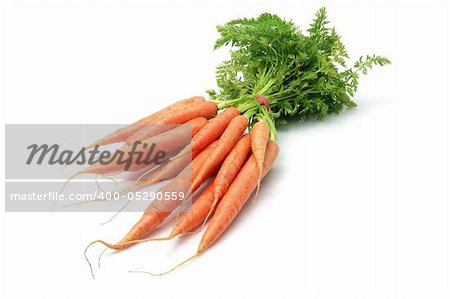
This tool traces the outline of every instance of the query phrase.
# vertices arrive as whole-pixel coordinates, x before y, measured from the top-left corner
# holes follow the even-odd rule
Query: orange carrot
[[[227,192],[222,199],[207,229],[202,238],[198,251],[202,252],[212,245],[228,227],[238,214],[256,187],[259,179],[257,162],[253,154],[241,170],[238,175],[229,188]],[[279,149],[277,144],[273,141],[269,141],[267,147],[263,167],[263,178],[271,168],[278,154]]]
[[[178,194],[176,200],[161,200],[153,201],[145,211],[140,219],[125,236],[116,244],[109,244],[109,246],[104,243],[103,244],[112,249],[120,250],[128,247],[132,245],[130,242],[138,240],[143,238],[149,234],[165,220],[183,201],[186,197],[181,198]],[[158,190],[158,193],[165,194],[166,192],[186,195],[190,187],[190,182],[188,178],[179,175],[176,180],[170,183]]]
[[[192,137],[194,137],[208,122],[208,120],[204,117],[198,117],[184,123],[184,125],[190,125],[192,129]]]
[[[208,248],[213,245],[222,234],[231,224],[247,201],[251,194],[255,189],[258,183],[259,173],[257,162],[253,154],[243,167],[231,185],[218,206],[202,238],[196,253],[192,256],[168,271],[154,275],[164,275],[173,271],[199,256]],[[274,141],[269,141],[267,146],[263,170],[263,178],[272,166],[278,154],[278,146]]]
[[[153,149],[152,155],[149,160],[153,160],[158,152],[163,152],[167,154],[172,153],[178,149],[178,150],[190,142],[191,138],[191,130],[190,126],[184,126],[182,125],[164,133],[148,139],[139,144],[135,148],[135,152],[143,153],[142,154],[141,160],[144,160],[152,148],[152,145],[155,145]],[[120,164],[119,157],[109,163],[105,164],[97,163],[83,170],[76,174],[77,175],[85,173],[106,174],[121,172],[125,170],[125,164]],[[124,153],[122,161],[128,159],[132,159],[131,164],[128,170],[131,171],[137,171],[149,165],[145,163],[136,164],[138,157],[134,156],[130,156],[130,154],[132,147],[125,146],[120,150]]]
[[[209,184],[198,198],[194,202],[188,211],[182,215],[182,216],[176,223],[173,229],[169,235],[166,239],[171,239],[179,235],[189,232],[195,228],[202,223],[207,216],[213,204],[214,198],[213,190],[214,192],[215,180]]]
[[[214,197],[216,200],[220,198],[224,195],[228,188],[231,184],[240,170],[242,166],[246,160],[250,152],[251,148],[251,134],[247,134],[242,136],[228,155],[224,161],[221,168],[218,173],[215,183],[214,190]]]
[[[259,121],[253,126],[251,134],[252,137],[251,144],[253,154],[257,162],[258,166],[259,177],[256,194],[255,195],[255,200],[259,190],[260,185],[260,181],[262,176],[264,160],[265,153],[270,132],[269,126],[263,121]]]
[[[200,96],[195,96],[188,98],[174,103],[159,111],[149,116],[142,118],[135,123],[139,123],[148,124],[155,121],[157,118],[173,112],[182,109],[188,105],[201,103],[205,101],[204,97]]]
[[[239,110],[235,108],[228,108],[214,118],[200,130],[192,140],[191,145],[185,148],[179,155],[182,155],[188,152],[192,152],[192,157],[194,158],[208,145],[219,138],[225,130],[232,119],[240,114]]]
[[[147,124],[153,123],[156,120],[163,115],[167,113],[171,113],[174,111],[182,109],[187,105],[204,102],[206,100],[201,96],[195,96],[182,100],[178,101],[157,112],[145,117],[126,127],[119,129],[114,132],[95,142],[91,145],[86,148],[89,148],[98,145],[100,146],[124,141],[143,127]]]
[[[208,219],[215,208],[218,202],[226,192],[240,170],[242,166],[247,159],[248,156],[251,151],[251,135],[247,134],[240,138],[240,139],[233,148],[225,159],[218,173],[214,182],[213,195],[213,201],[208,213],[204,219],[203,225]]]
[[[206,101],[207,102],[196,103],[189,105],[185,106],[184,109],[174,111],[170,113],[166,114],[158,119],[156,123],[150,124],[145,126],[127,139],[126,142],[127,145],[131,145],[137,141],[141,141],[150,138],[170,129],[171,129],[171,125],[175,125],[183,123],[198,117],[202,117],[209,118],[214,117],[217,113],[217,106],[214,102]]]
[[[225,158],[234,146],[240,137],[247,127],[248,123],[246,117],[239,115],[234,118],[229,124],[225,131],[220,138],[217,146],[211,154],[209,158],[203,165],[196,177],[193,178],[192,188],[195,189],[199,186],[211,175],[211,171],[217,167]]]

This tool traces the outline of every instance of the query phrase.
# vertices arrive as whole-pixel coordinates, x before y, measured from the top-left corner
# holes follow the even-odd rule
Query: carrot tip
[[[219,197],[216,195],[214,198],[213,202],[209,210],[207,215],[204,220],[199,230],[201,230],[203,228],[207,221],[210,217],[216,206],[219,200]]]
[[[252,206],[256,203],[257,197],[259,193],[261,178],[259,178],[255,194],[252,201],[251,206]]]
[[[127,200],[123,206],[116,212],[115,212],[113,216],[112,216],[107,220],[99,224],[101,225],[105,225],[109,223],[113,220],[128,206],[129,202],[129,200]]]

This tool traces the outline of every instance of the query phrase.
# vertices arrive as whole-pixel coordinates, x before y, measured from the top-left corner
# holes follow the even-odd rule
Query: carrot
[[[191,145],[181,151],[179,155],[182,155],[188,152],[192,152],[192,157],[194,158],[208,145],[219,138],[225,130],[232,119],[240,114],[239,110],[235,108],[228,108],[214,118],[200,130],[192,140]]]
[[[144,126],[144,127],[135,133],[126,140],[126,145],[131,145],[135,142],[144,140],[150,138],[170,129],[170,125],[174,125],[184,123],[190,120],[198,117],[202,117],[209,118],[214,117],[217,113],[217,106],[214,102],[206,101],[207,102],[195,103],[191,104],[184,107],[183,109],[174,111],[170,113],[166,114],[158,119],[156,123]]]
[[[195,189],[200,185],[211,175],[211,171],[217,167],[225,158],[234,146],[240,137],[247,127],[248,123],[246,117],[239,115],[234,118],[229,124],[225,131],[220,138],[217,146],[211,154],[209,158],[203,165],[196,177],[193,178],[192,187]]]
[[[216,180],[212,181],[202,193],[194,202],[190,208],[176,223],[173,229],[167,238],[167,239],[171,239],[179,235],[189,232],[196,227],[202,223],[207,216],[213,204],[214,198],[214,188]]]
[[[190,125],[192,129],[192,135],[190,136],[194,137],[208,122],[208,120],[204,117],[199,117],[192,119],[184,123],[184,125]]]
[[[146,210],[140,219],[125,236],[118,243],[108,247],[112,249],[123,249],[132,245],[128,242],[141,239],[149,234],[158,226],[182,203],[182,199],[179,198],[175,200],[160,200],[152,202]],[[190,186],[189,178],[185,176],[183,177],[181,174],[185,175],[187,172],[183,172],[178,176],[176,180],[161,188],[157,193],[165,194],[165,192],[173,192],[186,194]]]
[[[97,141],[86,147],[89,148],[98,145],[100,146],[115,143],[122,142],[135,133],[147,124],[152,123],[160,117],[165,114],[170,113],[177,110],[183,109],[187,105],[204,102],[206,100],[201,96],[195,96],[182,100],[178,101],[160,110],[159,111],[141,119],[130,125],[123,128],[119,129],[112,133]]]
[[[228,155],[224,161],[220,170],[217,176],[214,188],[214,198],[216,199],[221,198],[235,178],[242,166],[246,160],[250,152],[251,136],[250,134],[245,134],[247,135],[242,136]]]
[[[269,139],[270,130],[268,125],[263,121],[259,121],[253,126],[251,134],[252,137],[251,142],[252,151],[255,158],[257,162],[258,167],[259,177],[256,194],[255,195],[254,200],[256,200],[257,195],[259,191],[261,177],[262,177],[263,168],[265,152],[266,151],[267,143]]]
[[[154,155],[160,151],[169,154],[181,148],[191,141],[191,128],[188,126],[183,126],[181,125],[169,131],[145,140],[140,144],[136,146],[135,152],[142,153],[141,161],[146,157],[152,148],[151,145],[155,144],[152,154]],[[85,173],[108,174],[120,172],[124,170],[126,164],[119,164],[119,160],[117,157],[115,160],[107,164],[95,164],[77,173],[76,175]],[[129,171],[136,171],[147,166],[145,163],[137,164],[137,157],[131,157],[130,155],[131,147],[126,146],[121,149],[124,153],[123,161],[130,158],[133,158]],[[154,159],[153,155],[150,159]]]
[[[222,199],[203,237],[197,251],[202,252],[212,245],[220,236],[232,222],[240,211],[257,185],[259,179],[257,162],[255,157],[251,156],[239,173]],[[278,154],[279,149],[277,144],[273,141],[269,141],[267,147],[263,167],[262,178],[266,175],[273,165]]]
[[[202,227],[209,218],[212,212],[215,208],[218,202],[226,192],[240,170],[242,166],[246,160],[251,150],[251,135],[247,134],[247,135],[242,136],[225,159],[217,175],[214,183],[213,194],[213,201],[208,213],[204,219]]]
[[[154,275],[164,275],[173,271],[201,255],[207,249],[215,243],[216,241],[231,224],[247,201],[251,194],[257,186],[259,177],[259,170],[255,157],[252,155],[243,167],[231,185],[218,206],[203,236],[195,254],[168,271]],[[279,149],[277,144],[273,141],[269,141],[267,146],[263,169],[263,177],[266,175],[272,166],[278,154]]]

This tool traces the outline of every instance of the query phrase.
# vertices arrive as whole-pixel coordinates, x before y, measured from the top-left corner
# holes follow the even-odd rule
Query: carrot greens
[[[226,46],[231,46],[230,59],[221,63],[217,68],[216,76],[218,91],[210,90],[208,92],[212,100],[216,102],[219,108],[236,107],[250,120],[250,126],[262,119],[270,126],[270,139],[276,140],[276,126],[285,124],[290,117],[295,116],[306,118],[313,116],[321,118],[331,113],[337,113],[345,107],[355,107],[356,103],[351,100],[357,90],[360,73],[364,74],[375,65],[381,66],[391,63],[386,57],[374,55],[361,57],[348,69],[347,64],[349,57],[345,47],[334,27],[329,27],[325,8],[320,8],[305,34],[291,21],[285,20],[273,14],[265,13],[256,18],[246,18],[236,19],[217,27],[220,36],[213,47],[217,49]]]

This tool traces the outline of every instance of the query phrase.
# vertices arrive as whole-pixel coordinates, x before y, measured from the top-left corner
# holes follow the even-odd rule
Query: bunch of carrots
[[[142,143],[152,143],[169,153],[179,152],[165,164],[158,166],[150,172],[152,178],[146,178],[145,184],[172,178],[176,178],[163,187],[160,192],[169,190],[191,194],[196,191],[206,182],[207,186],[193,203],[189,210],[179,217],[168,237],[156,240],[167,240],[190,232],[202,225],[211,217],[206,231],[194,256],[198,256],[214,243],[228,227],[273,165],[278,153],[278,144],[269,138],[269,127],[263,120],[255,124],[249,134],[245,133],[249,121],[235,108],[227,108],[217,115],[217,105],[211,101],[206,101],[202,96],[195,96],[178,102],[109,135],[94,144],[105,145],[115,142],[122,142],[126,144],[137,135]],[[183,202],[179,200],[160,200],[152,202],[139,220],[123,238],[114,245],[98,239],[90,244],[101,243],[111,249],[120,250],[138,243],[156,239],[144,239],[169,216]],[[96,165],[83,171],[83,173],[112,173],[117,171],[119,166],[113,163],[111,165]],[[158,125],[176,123],[188,124],[192,134],[186,138],[181,126],[176,126],[165,132],[159,132],[155,135],[154,130],[163,127]],[[183,147],[180,139],[188,140],[192,135],[192,141]]]
[[[196,231],[208,224],[196,253],[177,267],[200,255],[213,245],[234,220],[255,190],[257,195],[261,181],[273,166],[278,154],[277,127],[285,123],[292,117],[303,118],[314,117],[321,118],[330,113],[337,113],[345,107],[357,106],[350,98],[356,91],[360,72],[364,74],[374,65],[390,64],[388,58],[373,55],[358,59],[352,68],[344,69],[348,55],[334,28],[328,28],[325,9],[321,8],[307,31],[310,35],[304,35],[295,24],[271,14],[263,14],[254,19],[238,19],[217,27],[221,36],[216,43],[216,48],[231,44],[231,58],[217,67],[217,84],[220,91],[208,91],[211,100],[196,96],[179,101],[101,139],[93,144],[100,146],[121,142],[125,151],[135,144],[155,144],[157,149],[169,154],[170,159],[160,165],[132,164],[131,171],[145,170],[132,188],[144,187],[155,182],[172,179],[158,191],[184,192],[187,198],[200,191],[189,210],[181,213],[176,219],[172,231],[167,237],[148,239],[149,235],[169,217],[182,204],[183,200],[156,200],[149,205],[139,220],[119,242],[112,244],[98,239],[89,244],[101,243],[111,249],[122,250],[134,244],[154,240],[166,240]],[[94,165],[78,173],[111,174],[121,172],[123,166],[115,162],[104,165]],[[140,150],[145,154],[149,149],[141,146]]]

